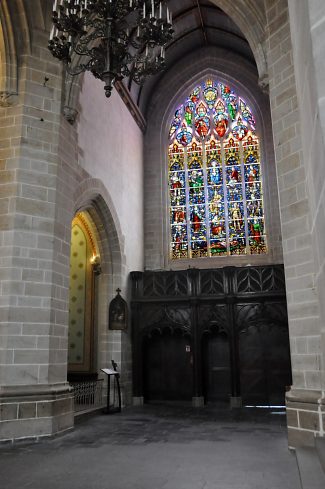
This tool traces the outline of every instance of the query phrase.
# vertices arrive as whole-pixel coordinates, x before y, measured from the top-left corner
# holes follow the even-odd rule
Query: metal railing
[[[103,398],[103,379],[98,379],[100,380],[88,381],[70,382],[71,387],[72,386],[74,394],[74,411],[76,412],[89,411],[94,410],[103,406],[104,405]]]

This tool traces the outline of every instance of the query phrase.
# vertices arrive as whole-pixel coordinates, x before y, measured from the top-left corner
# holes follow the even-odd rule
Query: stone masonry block
[[[15,350],[14,353],[14,363],[17,364],[30,364],[28,365],[37,364],[41,364],[48,363],[49,357],[49,352],[46,350],[36,350],[38,349],[30,350],[23,349],[21,350]]]
[[[40,401],[39,403],[38,401],[36,405],[37,409],[37,414],[36,412],[37,417],[48,417],[53,416],[53,401]]]
[[[36,403],[32,402],[26,402],[28,403],[23,403],[19,404],[18,414],[18,418],[22,419],[23,418],[35,418],[36,416]]]
[[[18,404],[14,403],[0,403],[0,421],[17,419],[18,415]]]
[[[315,414],[318,410],[318,406],[315,402],[314,404],[310,402],[295,402],[287,401],[286,403],[287,409],[294,410],[294,409],[298,412],[302,411],[302,412],[306,411],[311,412],[315,412]]]
[[[293,409],[288,409],[288,407],[286,411],[287,421],[287,425],[289,426],[298,427],[298,414],[297,410]]]
[[[36,347],[36,336],[35,336],[34,336],[12,335],[14,336],[8,336],[7,340],[7,344],[8,348],[21,349],[31,349]]]
[[[299,422],[299,426],[304,429],[316,431],[319,431],[320,427],[320,415],[318,412],[306,411],[298,411]]]
[[[296,448],[302,446],[309,446],[314,447],[315,443],[315,436],[313,431],[303,430],[305,431],[303,431],[298,428],[288,427],[288,444],[289,448]]]
[[[31,199],[23,198],[16,198],[16,210],[18,213],[22,213],[34,216],[52,216],[54,212],[54,205],[51,203],[44,202]]]
[[[52,418],[41,418],[39,419],[35,418],[33,419],[23,419],[8,421],[0,422],[0,439],[16,439],[33,436],[34,437],[48,435],[52,434]]]
[[[310,389],[320,389],[322,385],[322,378],[321,376],[322,374],[320,370],[315,370],[317,371],[306,371],[305,373],[306,383]],[[320,355],[319,357],[319,362],[320,360]]]
[[[55,417],[53,420],[53,430],[58,433],[72,428],[74,424],[74,414],[73,412],[69,412]]]

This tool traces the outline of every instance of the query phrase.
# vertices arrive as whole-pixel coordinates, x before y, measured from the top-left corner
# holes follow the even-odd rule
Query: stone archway
[[[16,41],[11,18],[7,3],[5,2],[1,2],[0,7],[0,106],[7,106],[11,104],[18,92],[18,63],[16,45]]]
[[[115,296],[117,287],[123,290],[121,295],[125,295],[126,287],[126,276],[124,248],[124,237],[121,230],[119,219],[112,200],[106,189],[100,180],[89,178],[81,183],[75,191],[75,212],[86,212],[91,223],[98,246],[100,257],[101,274],[98,278],[97,316],[98,344],[97,342],[98,355],[97,368],[110,367],[111,360],[117,362],[121,374],[122,396],[126,403],[131,397],[131,387],[127,380],[128,374],[124,356],[122,359],[122,352],[129,348],[129,338],[120,331],[108,331],[108,305]]]
[[[112,285],[118,284],[123,272],[125,263],[124,248],[124,237],[122,233],[117,213],[113,202],[103,183],[99,179],[89,178],[81,183],[75,191],[75,212],[85,210],[89,212],[100,235],[98,236],[100,245],[106,258],[102,264],[103,272],[110,271],[114,278]]]
[[[22,59],[22,55],[32,55],[32,29],[35,28],[44,30],[48,28],[49,14],[51,8],[48,2],[41,2],[41,0],[33,0],[33,2],[26,0],[2,0],[0,4],[0,106],[9,106],[15,103],[18,95],[20,71],[25,62]]]
[[[262,91],[258,85],[256,68],[234,53],[230,54],[222,48],[203,48],[195,61],[190,62],[187,56],[165,74],[152,98],[148,108],[148,126],[146,134],[145,155],[145,224],[150,221],[150,232],[147,233],[145,242],[146,264],[147,268],[163,268],[170,265],[165,257],[168,246],[166,235],[168,236],[167,219],[161,209],[167,208],[167,198],[163,183],[167,177],[165,171],[167,167],[165,150],[168,138],[169,125],[175,110],[183,101],[189,90],[209,76],[227,83],[243,96],[258,118],[261,140],[265,141],[263,160],[268,162],[263,171],[266,178],[273,182],[265,190],[271,217],[268,226],[273,243],[270,247],[273,251],[268,256],[270,260],[282,261],[281,239],[279,233],[279,210],[276,204],[277,198],[276,180],[268,97]],[[157,198],[161,204],[157,207]],[[201,266],[197,262],[194,266]],[[155,192],[158,187],[160,192]],[[240,73],[237,72],[240,65]],[[150,190],[155,188],[154,193]]]
[[[240,0],[234,3],[226,0],[211,0],[211,3],[213,3],[222,9],[239,27],[245,36],[251,48],[255,58],[259,76],[259,83],[264,89],[268,84],[268,72],[266,52],[266,16],[264,2],[257,0]]]

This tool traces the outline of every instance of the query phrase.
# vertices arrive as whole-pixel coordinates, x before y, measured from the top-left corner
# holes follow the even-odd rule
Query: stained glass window
[[[253,255],[267,252],[264,216],[259,140],[255,130],[255,121],[252,113],[246,102],[226,85],[209,79],[204,83],[194,88],[187,99],[176,111],[170,126],[168,156],[170,211],[171,259],[206,257],[228,255]]]

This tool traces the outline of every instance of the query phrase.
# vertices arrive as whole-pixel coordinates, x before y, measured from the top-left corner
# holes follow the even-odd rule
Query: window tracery
[[[178,107],[170,125],[168,154],[170,218],[170,253],[172,259],[234,255],[259,254],[267,252],[260,157],[260,143],[255,131],[255,120],[249,107],[244,100],[226,85],[209,79],[201,85],[196,86],[182,105]]]

